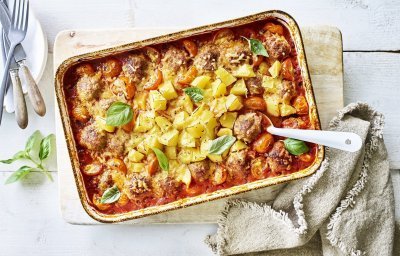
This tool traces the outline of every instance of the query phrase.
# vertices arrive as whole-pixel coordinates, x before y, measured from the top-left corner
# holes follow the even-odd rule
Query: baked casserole
[[[319,123],[310,84],[306,86],[304,79],[309,83],[308,72],[299,62],[305,61],[304,56],[300,56],[290,27],[284,20],[271,16],[226,26],[216,26],[192,35],[163,42],[159,42],[89,58],[82,57],[69,65],[62,73],[60,91],[67,115],[63,117],[64,124],[71,130],[70,154],[76,154],[77,165],[87,207],[103,216],[117,216],[132,212],[141,212],[130,218],[152,214],[160,211],[142,212],[146,209],[175,204],[174,208],[191,204],[189,199],[224,191],[232,191],[226,195],[242,192],[236,189],[244,185],[288,176],[312,168],[314,172],[323,155],[322,146],[272,135],[265,131],[268,123],[264,116],[268,116],[276,127],[304,129],[319,129]]]

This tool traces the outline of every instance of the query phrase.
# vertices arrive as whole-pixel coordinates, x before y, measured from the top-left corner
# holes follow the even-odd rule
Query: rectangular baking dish
[[[182,31],[149,39],[118,46],[103,50],[72,57],[64,61],[57,69],[55,80],[55,89],[69,154],[80,199],[83,206],[88,215],[99,222],[112,223],[124,221],[143,217],[190,206],[261,188],[309,176],[315,172],[320,166],[324,158],[324,146],[318,145],[315,159],[312,165],[307,168],[287,175],[277,176],[240,185],[193,197],[181,199],[164,205],[159,205],[124,213],[116,214],[105,214],[100,212],[90,204],[90,200],[87,194],[82,175],[80,171],[80,165],[77,150],[68,112],[67,103],[63,88],[64,76],[69,68],[79,63],[126,52],[155,44],[165,43],[178,40],[196,35],[208,33],[223,28],[234,27],[269,19],[274,19],[278,20],[287,27],[290,32],[297,54],[297,60],[300,69],[306,96],[309,107],[310,122],[316,129],[320,129],[320,123],[306,59],[303,42],[299,28],[296,22],[291,16],[284,12],[276,10],[272,10],[241,18]]]

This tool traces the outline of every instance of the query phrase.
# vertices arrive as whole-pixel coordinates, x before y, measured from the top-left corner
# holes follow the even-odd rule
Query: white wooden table
[[[316,0],[294,1],[250,1],[232,0],[228,1],[208,0],[198,1],[176,0],[165,1],[133,0],[104,1],[90,0],[83,1],[77,0],[59,1],[34,0],[31,4],[48,35],[50,46],[59,30],[74,28],[95,28],[169,26],[195,26],[254,13],[269,9],[282,9],[293,15],[301,25],[320,25],[327,24],[336,26],[343,32],[344,50],[344,82],[345,104],[360,100],[370,103],[386,115],[385,139],[389,150],[393,179],[396,192],[396,196],[400,195],[400,120],[398,102],[400,98],[400,74],[398,70],[400,63],[400,2],[387,0],[370,1],[366,0],[338,0],[320,1]],[[202,242],[206,234],[214,233],[217,225],[119,226],[74,226],[65,223],[60,215],[56,182],[52,183],[36,175],[23,183],[5,186],[4,182],[15,166],[0,165],[0,254],[13,255],[66,255],[70,256],[81,255],[211,255],[210,251]],[[28,129],[22,131],[17,128],[12,115],[5,114],[3,124],[0,128],[0,159],[6,158],[24,146],[25,140],[34,130],[39,129],[45,134],[54,132],[54,103],[52,69],[52,54],[50,54],[45,74],[40,84],[48,106],[48,115],[43,118],[37,118],[30,110],[30,123]],[[400,207],[397,207],[397,217],[399,217]],[[52,174],[56,179],[57,172]]]

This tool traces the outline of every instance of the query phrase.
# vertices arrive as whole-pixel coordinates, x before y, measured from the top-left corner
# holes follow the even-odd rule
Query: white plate
[[[39,22],[30,8],[29,20],[27,33],[25,39],[22,44],[27,56],[26,62],[31,72],[33,77],[38,84],[44,71],[46,64],[48,51],[48,47],[47,40],[40,23]],[[8,96],[6,95],[4,103],[5,110],[10,113],[14,112],[14,107],[12,97],[11,95]],[[3,75],[4,67],[3,58],[0,56],[0,81]],[[24,92],[26,92],[25,86],[23,85]],[[0,55],[2,54],[1,47],[0,49]],[[0,31],[2,26],[0,25]]]

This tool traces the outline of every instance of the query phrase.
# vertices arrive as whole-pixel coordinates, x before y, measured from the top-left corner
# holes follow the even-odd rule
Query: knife
[[[46,112],[46,109],[44,101],[39,89],[35,81],[32,76],[32,75],[25,62],[26,58],[26,54],[21,44],[18,44],[15,49],[14,56],[14,60],[18,63],[20,70],[24,76],[27,87],[28,92],[28,96],[31,102],[36,113],[41,116],[44,116]],[[11,20],[8,10],[7,6],[1,0],[0,5],[0,17],[0,21],[2,24],[5,31],[8,31],[10,26]],[[6,41],[8,44],[8,39]]]
[[[9,73],[11,78],[11,82],[13,86],[13,94],[15,109],[15,114],[16,120],[20,128],[25,129],[28,123],[28,115],[26,105],[25,98],[23,94],[21,83],[18,73],[19,68],[17,62],[13,58],[10,64]],[[9,48],[9,44],[7,44],[7,38],[5,34],[4,29],[2,34],[4,54],[5,56]],[[0,15],[4,15],[0,7]],[[5,69],[4,72],[8,72]]]

